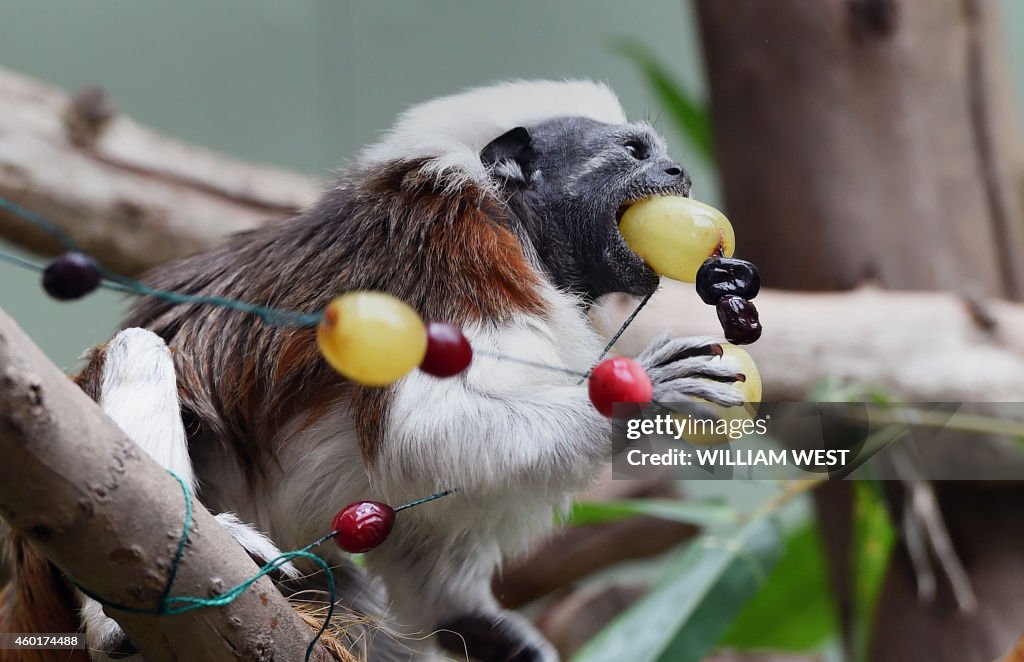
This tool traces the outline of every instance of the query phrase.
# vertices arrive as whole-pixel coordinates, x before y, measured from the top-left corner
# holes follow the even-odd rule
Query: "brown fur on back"
[[[342,179],[318,204],[297,218],[238,235],[220,248],[158,269],[147,280],[156,287],[195,294],[218,295],[288,310],[316,313],[341,293],[362,288],[390,293],[412,305],[426,319],[462,324],[485,319],[500,323],[518,312],[544,314],[539,275],[506,220],[506,207],[489,193],[470,184],[458,190],[447,189],[431,175],[422,173],[423,161],[409,161]],[[175,351],[183,406],[190,438],[215,438],[228,444],[253,479],[273,458],[272,440],[283,423],[304,412],[309,424],[340,400],[350,398],[364,457],[371,462],[379,445],[392,389],[362,387],[345,381],[320,357],[313,328],[272,326],[247,313],[214,306],[175,305],[150,296],[136,306],[124,325],[146,327],[160,334]]]

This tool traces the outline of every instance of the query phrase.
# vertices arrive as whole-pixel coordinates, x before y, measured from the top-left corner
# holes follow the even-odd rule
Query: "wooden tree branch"
[[[228,232],[251,228],[269,218],[285,216],[315,199],[318,186],[312,180],[287,172],[247,165],[160,136],[111,110],[109,100],[96,90],[83,92],[74,99],[57,90],[0,68],[0,92],[6,103],[0,118],[0,193],[50,219],[112,268],[132,273],[216,244]],[[855,293],[811,295],[765,292],[756,300],[768,331],[752,351],[762,370],[769,398],[802,398],[822,376],[869,382],[920,400],[1013,400],[1024,395],[1024,386],[1017,377],[1024,366],[1024,344],[1007,331],[1024,321],[1024,309],[1003,302],[990,303],[998,328],[986,332],[985,311],[952,294],[892,293],[866,288]],[[625,353],[638,352],[652,335],[669,325],[681,333],[721,333],[712,309],[703,306],[687,286],[668,282],[619,345]],[[32,250],[51,251],[57,247],[32,226],[0,210],[0,235]],[[611,307],[620,318],[632,304],[621,299]]]
[[[95,594],[113,602],[136,608],[154,609],[159,603],[181,533],[185,507],[182,489],[173,478],[123,434],[81,390],[53,365],[6,313],[0,310],[0,460],[0,514],[12,527],[27,536],[52,562]],[[147,660],[302,660],[312,633],[268,579],[262,578],[230,605],[163,617],[136,614],[108,608]],[[244,551],[200,504],[196,504],[189,542],[177,572],[172,595],[212,597],[252,576],[258,569]],[[320,647],[315,659],[330,659]]]
[[[0,68],[0,97],[5,101],[0,116],[0,195],[42,215],[110,268],[128,275],[214,245],[229,233],[248,229],[268,220],[289,215],[316,199],[320,185],[310,178],[277,169],[244,163],[157,134],[118,114],[111,100],[98,89],[87,89],[72,99],[61,91]],[[40,253],[52,254],[60,247],[40,230],[9,213],[0,210],[0,236]]]
[[[970,300],[948,292],[892,292],[866,287],[849,292],[813,294],[763,290],[755,300],[765,330],[761,339],[747,349],[756,360],[764,380],[766,400],[800,400],[823,379],[879,387],[910,401],[1018,402],[1024,400],[1024,340],[1017,331],[1024,327],[1024,306],[1010,302]],[[652,337],[667,329],[683,335],[723,335],[714,308],[704,305],[690,285],[666,281],[618,344],[619,351],[629,356],[640,352]],[[603,329],[614,329],[636,304],[623,296],[608,303],[609,318],[597,320]]]
[[[1014,197],[1004,183],[1015,173],[1013,141],[993,141],[988,129],[1002,124],[1002,106],[981,104],[989,80],[998,81],[975,11],[970,24],[945,30],[967,70],[958,71],[950,95],[971,94],[964,103],[876,105],[862,91],[873,85],[891,91],[901,70],[947,66],[950,60],[906,53],[907,45],[862,35],[852,45],[823,33],[816,50],[800,39],[818,66],[808,68],[780,53],[767,58],[765,49],[787,48],[772,17],[751,17],[757,3],[742,3],[748,13],[713,9],[718,3],[701,3],[702,22],[714,21],[720,33],[705,46],[713,55],[712,94],[730,212],[743,239],[740,250],[763,266],[766,282],[805,288],[856,285],[869,275],[893,287],[975,285],[980,291],[1019,293]],[[293,213],[316,198],[318,185],[306,177],[237,162],[163,137],[117,114],[108,98],[95,89],[73,97],[0,68],[0,195],[35,211],[59,226],[109,267],[130,274],[216,244],[224,235]],[[1024,342],[1012,333],[1024,323],[1024,307],[1002,302],[977,303],[953,294],[894,292],[866,288],[841,294],[797,294],[766,290],[756,300],[767,330],[751,351],[761,367],[768,399],[799,399],[823,377],[879,386],[910,400],[1018,401],[1024,394]],[[0,465],[0,509],[73,576],[90,577],[119,546],[106,537],[92,550],[93,531],[108,531],[107,522],[127,522],[113,503],[133,503],[132,522],[180,521],[181,501],[177,485],[157,468],[138,473],[144,461],[91,403],[64,400],[75,419],[50,418],[57,378],[49,370],[41,404],[32,404],[33,385],[18,369],[0,385],[0,448],[21,443],[20,457],[9,453]],[[266,615],[282,607],[276,593],[263,581],[231,607],[163,619],[117,614],[140,647],[169,654],[212,637],[230,657],[233,646],[258,645]],[[669,326],[679,333],[722,335],[712,308],[702,305],[690,287],[668,282],[618,346],[624,354],[638,353],[651,337]],[[212,571],[228,586],[254,570],[245,557],[228,562],[233,545],[202,511],[195,525],[188,563],[193,569],[178,580],[179,593],[210,594]],[[139,556],[118,560],[122,577],[157,568],[136,594],[112,579],[91,589],[147,607],[155,604],[174,537],[163,529],[152,541],[139,534]],[[517,601],[551,590],[584,553],[598,566],[616,559],[592,554],[609,531],[596,528],[582,542],[543,575],[514,577],[529,590],[511,598]],[[812,90],[839,65],[820,66],[822,51],[842,42],[852,70],[829,88],[837,113],[820,113],[821,94],[778,95],[794,83]],[[36,228],[0,210],[0,235],[32,250],[52,253],[58,247]],[[787,11],[825,12],[827,30],[853,30],[838,1],[814,6],[789,1]],[[910,12],[897,19],[906,27],[952,18],[945,1],[935,10],[899,3]],[[56,435],[67,435],[82,464],[47,465]],[[250,628],[227,622],[227,614],[250,613],[257,595],[273,596],[271,611],[256,614]],[[299,643],[308,640],[308,631],[290,616],[277,625]],[[602,325],[609,331],[635,304],[619,299]],[[871,154],[918,154],[910,169]],[[769,78],[755,87],[725,73],[732,69]],[[0,349],[0,368],[6,376],[19,352]],[[923,123],[911,117],[923,107],[936,114]],[[959,128],[948,134],[939,126],[952,115]],[[924,89],[919,98],[941,98],[942,90]],[[4,493],[24,486],[24,500]],[[750,40],[751,29],[774,36]],[[856,113],[876,118],[862,127]],[[62,543],[89,536],[90,545]],[[683,531],[657,542],[672,545]],[[21,465],[36,467],[27,481]],[[931,180],[956,184],[936,188]],[[787,127],[800,128],[796,141]]]

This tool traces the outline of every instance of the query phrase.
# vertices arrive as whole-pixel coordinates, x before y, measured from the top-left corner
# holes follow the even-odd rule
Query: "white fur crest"
[[[479,157],[481,150],[492,140],[510,129],[559,117],[579,116],[607,123],[620,124],[626,122],[625,114],[616,96],[605,84],[582,80],[563,81],[513,81],[468,90],[454,95],[436,98],[406,110],[382,140],[365,148],[359,159],[359,165],[374,165],[395,160],[425,157],[431,159],[428,169],[454,187],[469,181],[485,186],[490,185],[486,169]]]

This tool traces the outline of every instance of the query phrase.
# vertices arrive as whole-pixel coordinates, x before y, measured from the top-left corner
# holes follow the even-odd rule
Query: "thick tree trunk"
[[[1007,93],[992,3],[981,0],[773,0],[701,0],[698,4],[710,89],[715,144],[728,211],[737,228],[738,251],[761,266],[765,282],[782,289],[840,289],[854,287],[869,279],[890,287],[913,289],[942,288],[1016,298],[1024,294],[1024,252],[1018,182],[1021,153]]]
[[[767,285],[791,289],[846,289],[870,280],[894,288],[937,289],[1018,299],[1024,296],[1024,238],[1019,183],[1022,154],[1007,89],[993,0],[774,0],[697,0],[711,93],[712,120],[727,209],[736,226],[740,254],[760,264]],[[974,583],[980,607],[973,616],[959,615],[951,608],[947,589],[934,604],[922,604],[911,589],[916,581],[901,552],[892,568],[882,600],[871,661],[884,662],[913,659],[988,662],[1007,651],[1021,623],[1006,623],[1021,613],[1024,554],[1019,537],[1005,536],[1005,526],[970,526],[977,509],[949,508],[962,499],[984,506],[987,521],[994,524],[1019,515],[1024,502],[1019,492],[952,483],[936,487],[956,546]],[[832,560],[844,559],[849,539],[849,498],[840,485],[827,485],[818,498]],[[849,567],[832,563],[840,600],[850,597]],[[887,373],[902,373],[907,361],[896,356]],[[876,314],[883,338],[889,334],[880,309]],[[1002,581],[995,581],[987,569],[997,568]],[[948,357],[936,354],[931,360],[942,365]],[[947,331],[940,319],[933,333]]]

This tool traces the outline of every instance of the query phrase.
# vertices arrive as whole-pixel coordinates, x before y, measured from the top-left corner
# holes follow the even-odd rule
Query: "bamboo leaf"
[[[782,544],[778,526],[773,518],[763,517],[733,529],[726,535],[705,534],[695,540],[670,564],[660,582],[643,598],[604,629],[573,658],[573,662],[699,662],[713,648],[747,600],[758,591],[781,554]]]
[[[649,516],[703,527],[738,523],[739,516],[736,510],[725,502],[717,500],[632,499],[595,502],[576,502],[568,518],[569,525],[586,525],[610,522],[638,516]]]
[[[838,639],[840,633],[820,532],[816,524],[808,521],[792,532],[788,537],[782,557],[772,572],[767,582],[752,600],[748,602],[719,645],[744,650],[782,650],[803,652],[817,650],[829,640]]]
[[[854,660],[867,660],[867,650],[872,634],[872,623],[896,537],[896,533],[877,482],[854,481],[854,526],[851,556],[854,585],[853,642],[855,651]]]

